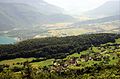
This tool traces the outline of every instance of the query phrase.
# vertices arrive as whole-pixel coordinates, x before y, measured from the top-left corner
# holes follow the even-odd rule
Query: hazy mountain
[[[111,16],[97,19],[84,21],[78,22],[71,25],[72,26],[77,26],[84,25],[93,24],[100,23],[109,22],[113,21],[120,20],[120,15],[114,15],[116,16]]]
[[[57,14],[62,13],[63,9],[59,7],[49,4],[43,0],[1,0],[0,2],[5,3],[20,3],[29,5],[36,8],[36,9],[42,13],[47,14]]]
[[[67,22],[73,20],[73,18],[72,17],[68,15],[62,14],[61,10],[62,9],[55,6],[51,5],[47,3],[42,0],[7,0],[3,1],[4,0],[0,1],[0,30],[6,30],[11,29],[15,27],[29,27],[27,26],[31,27],[35,25],[40,25],[46,23],[64,22]],[[43,4],[44,2],[44,6]]]
[[[120,1],[109,1],[105,3],[97,8],[94,9],[90,11],[86,12],[86,14],[92,17],[103,17],[108,16],[119,15],[120,9]]]
[[[31,26],[36,23],[43,22],[43,21],[45,18],[45,16],[40,13],[35,11],[34,9],[35,8],[25,4],[11,3],[0,3],[0,26],[1,30],[6,29],[13,27],[26,26],[30,26],[31,24]]]

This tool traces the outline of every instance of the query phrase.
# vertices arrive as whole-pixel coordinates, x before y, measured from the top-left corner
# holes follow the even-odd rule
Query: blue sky
[[[55,5],[63,8],[68,12],[72,14],[78,13],[79,11],[79,13],[82,12],[83,12],[96,8],[104,3],[108,1],[112,1],[110,0],[43,0],[51,4],[54,4]],[[114,1],[115,1],[116,0],[114,0]]]

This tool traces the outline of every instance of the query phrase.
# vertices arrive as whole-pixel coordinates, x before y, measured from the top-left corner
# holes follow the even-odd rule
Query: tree
[[[21,71],[22,77],[24,79],[33,79],[32,74],[32,68],[29,62],[30,61],[28,61],[24,62],[23,66],[24,65],[23,69],[25,70]]]

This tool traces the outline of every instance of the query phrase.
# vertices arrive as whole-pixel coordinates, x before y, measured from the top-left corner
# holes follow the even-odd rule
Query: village
[[[53,65],[51,65],[49,69],[51,73],[52,72],[62,72],[67,71],[67,70],[76,68],[80,69],[85,67],[94,65],[95,64],[115,64],[116,61],[117,63],[116,59],[117,61],[120,57],[120,44],[105,44],[107,45],[103,45],[96,47],[98,52],[94,51],[94,50],[93,48],[95,47],[92,47],[87,50],[85,54],[79,54],[81,55],[77,57],[71,56],[73,57],[68,56],[70,57],[67,57],[67,59],[56,59],[53,61]]]

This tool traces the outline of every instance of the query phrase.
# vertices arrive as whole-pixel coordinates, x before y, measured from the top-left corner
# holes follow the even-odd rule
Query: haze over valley
[[[39,37],[43,37],[62,36],[67,36],[83,34],[89,33],[108,32],[119,32],[120,17],[119,14],[120,9],[119,8],[120,5],[119,1],[107,1],[95,8],[96,9],[85,11],[85,12],[77,13],[77,16],[69,14],[66,10],[50,3],[48,2],[50,1],[38,0],[11,0],[4,0],[6,1],[1,0],[0,3],[0,35],[3,36],[17,37],[21,39],[26,39]],[[108,26],[112,29],[104,29],[104,27],[106,27]],[[84,15],[80,15],[83,14],[84,13]],[[113,9],[110,9],[111,8]],[[68,31],[65,31],[66,30]]]

